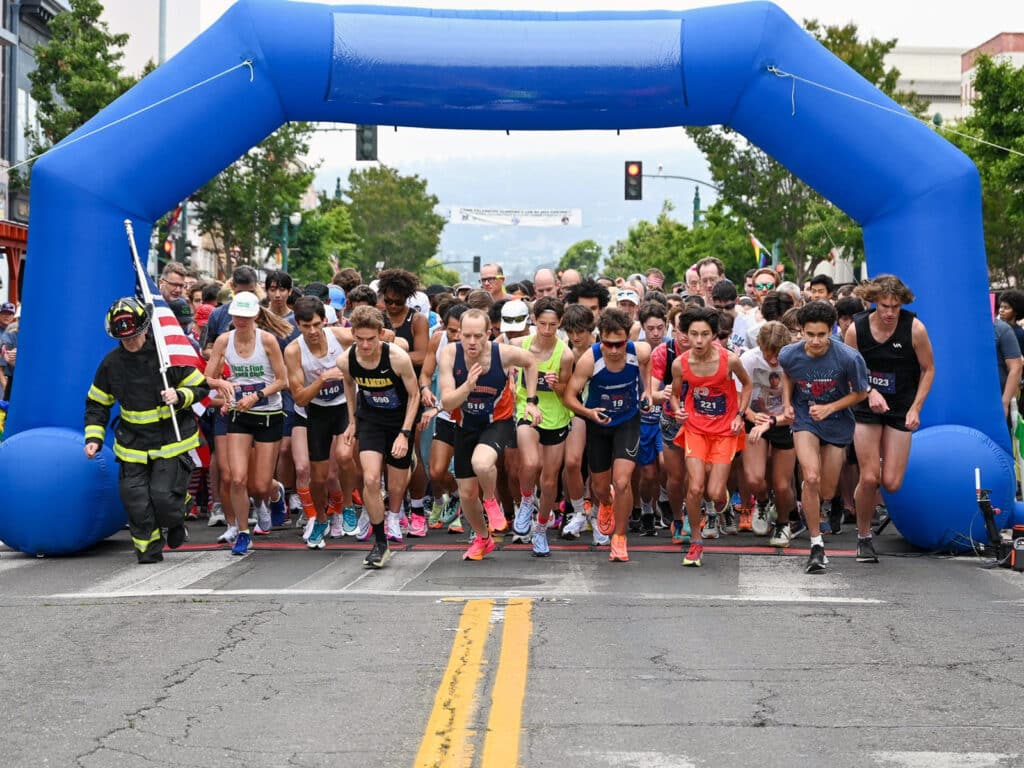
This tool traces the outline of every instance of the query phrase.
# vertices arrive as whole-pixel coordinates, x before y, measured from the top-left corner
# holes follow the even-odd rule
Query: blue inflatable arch
[[[16,388],[6,439],[0,447],[0,480],[9,501],[0,514],[0,539],[25,552],[57,554],[85,549],[124,524],[112,454],[105,448],[99,461],[87,462],[82,453],[83,402],[98,360],[111,347],[101,321],[111,300],[134,290],[122,221],[131,217],[144,248],[154,220],[288,120],[305,120],[458,129],[535,130],[619,129],[726,124],[766,151],[862,225],[872,271],[901,274],[918,295],[914,308],[931,330],[938,374],[914,443],[904,488],[887,501],[903,536],[925,549],[945,546],[972,527],[975,465],[998,506],[1013,507],[1013,467],[998,395],[978,173],[968,159],[825,50],[774,4],[757,2],[680,12],[564,13],[465,12],[241,0],[195,41],[38,162],[33,170],[30,247]],[[860,101],[779,77],[773,68],[823,83]],[[135,116],[135,112],[203,81],[207,83]],[[956,310],[947,302],[950,274],[956,272]]]

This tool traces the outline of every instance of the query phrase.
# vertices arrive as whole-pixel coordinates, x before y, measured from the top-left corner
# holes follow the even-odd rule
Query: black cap
[[[322,302],[327,303],[330,298],[330,294],[329,287],[325,284],[321,282],[313,282],[307,284],[303,291],[303,296],[313,296],[319,298]]]
[[[444,293],[451,293],[451,289],[447,286],[439,284],[432,284],[425,289],[425,292],[428,297],[432,297]]]
[[[182,298],[169,301],[169,306],[178,322],[185,328],[193,322],[193,314],[192,309],[188,301]]]

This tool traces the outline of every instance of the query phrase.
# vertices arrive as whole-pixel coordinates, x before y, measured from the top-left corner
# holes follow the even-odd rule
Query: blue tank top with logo
[[[600,426],[613,427],[628,421],[639,413],[640,370],[634,343],[630,340],[626,346],[625,364],[621,371],[613,372],[608,370],[602,354],[600,341],[591,347],[594,358],[594,372],[590,380],[585,406],[589,408],[603,408],[610,421]]]

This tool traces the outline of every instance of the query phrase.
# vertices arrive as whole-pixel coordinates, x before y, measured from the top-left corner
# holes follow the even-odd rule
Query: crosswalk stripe
[[[397,592],[419,577],[435,562],[445,554],[444,552],[418,552],[412,551],[391,558],[385,568],[379,570],[365,569],[363,573],[345,587],[346,591],[359,592],[385,590]]]
[[[140,566],[129,561],[122,565],[114,575],[87,588],[73,596],[142,596],[179,593],[186,591],[190,593],[208,593],[212,590],[186,590],[186,588],[215,572],[240,562],[244,559],[227,556],[223,551],[189,553],[161,565]],[[53,597],[65,597],[73,595],[59,594]]]
[[[826,597],[840,596],[846,589],[846,581],[834,571],[813,575],[804,573],[803,568],[791,559],[750,556],[739,556],[738,561],[738,596],[770,601],[789,602],[807,601],[814,602]]]
[[[667,753],[652,751],[590,751],[584,753],[598,765],[614,766],[618,768],[696,768],[696,763],[690,760],[687,756],[676,753]]]
[[[885,768],[998,768],[1005,766],[1019,764],[1021,754],[1008,754],[971,752],[967,753],[945,752],[879,751],[871,754],[876,764]]]

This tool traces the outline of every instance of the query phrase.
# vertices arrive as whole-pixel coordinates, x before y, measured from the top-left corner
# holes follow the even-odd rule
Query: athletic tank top
[[[438,394],[433,384],[437,381],[440,364],[441,352],[449,343],[449,339],[447,331],[443,330],[441,339],[435,354],[437,365],[436,364],[432,385],[434,389],[434,395]],[[439,404],[439,409],[435,418],[450,422],[454,422],[451,413],[447,410],[443,409]]]
[[[249,393],[257,392],[275,382],[276,378],[262,340],[262,331],[257,330],[253,353],[247,359],[240,356],[235,346],[236,330],[231,330],[229,334],[225,355],[225,362],[230,368],[230,379],[235,385],[235,397],[236,403]],[[249,413],[274,413],[282,410],[282,400],[280,392],[268,396],[266,403],[258,404],[249,409]]]
[[[685,352],[680,358],[684,377],[689,383],[684,406],[688,416],[684,426],[687,431],[711,435],[726,435],[732,433],[732,423],[738,412],[738,398],[734,379],[728,369],[728,351],[718,346],[718,367],[715,373],[709,376],[696,376],[689,365],[690,351]]]
[[[870,332],[870,316],[875,310],[856,315],[854,321],[858,349],[864,359],[868,370],[869,383],[884,396],[893,414],[904,414],[916,397],[921,371],[912,341],[912,327],[915,313],[901,308],[895,331],[885,340],[879,343]],[[856,405],[855,411],[870,412],[866,399]]]
[[[566,344],[557,338],[549,359],[538,363],[537,395],[542,416],[540,427],[547,430],[556,430],[564,428],[571,420],[573,413],[564,404],[558,393],[550,388],[545,377],[547,373],[560,373],[562,355],[568,352]],[[520,371],[517,377],[516,402],[516,419],[524,418],[527,394],[524,371]],[[525,350],[530,351],[535,336],[530,335],[523,344]]]
[[[304,377],[304,383],[307,387],[323,372],[336,367],[336,360],[344,351],[340,343],[333,333],[329,333],[325,331],[324,335],[326,339],[326,353],[322,356],[316,357],[309,348],[304,337],[300,335],[298,340]],[[321,406],[334,406],[344,404],[346,400],[343,382],[341,378],[323,383],[317,395],[309,402]]]
[[[401,426],[404,421],[409,395],[401,378],[391,367],[389,343],[382,341],[379,361],[374,368],[366,368],[358,362],[355,345],[350,347],[348,353],[349,372],[358,386],[357,407],[357,417],[378,423],[393,428]]]
[[[514,417],[515,396],[510,375],[503,368],[500,355],[500,348],[498,342],[491,342],[490,366],[478,379],[475,387],[460,407],[454,410],[452,414],[457,424],[478,429],[490,423],[509,420]],[[456,342],[453,375],[456,387],[462,386],[467,380],[469,367],[466,362],[463,345]]]
[[[399,338],[405,339],[408,345],[409,352],[411,353],[413,349],[413,341],[414,337],[412,325],[416,310],[407,307],[407,313],[405,319],[401,324],[394,328],[396,339]],[[414,365],[414,372],[418,380],[423,365]]]
[[[639,411],[640,371],[634,343],[630,341],[626,345],[625,365],[621,371],[613,372],[608,370],[602,353],[600,342],[593,344],[591,348],[594,358],[594,372],[590,380],[585,404],[587,408],[603,408],[610,421],[599,426],[611,428],[627,421],[636,416]]]

